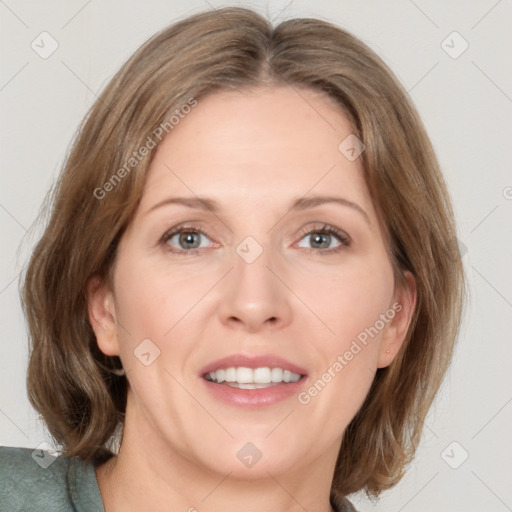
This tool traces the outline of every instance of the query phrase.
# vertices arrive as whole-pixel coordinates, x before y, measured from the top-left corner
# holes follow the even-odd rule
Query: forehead
[[[351,162],[339,149],[340,143],[355,130],[339,105],[325,94],[308,89],[286,87],[261,88],[249,91],[225,91],[214,93],[198,100],[198,104],[172,129],[159,146],[149,170],[141,203],[142,210],[171,193],[215,197],[221,203],[236,200],[239,208],[255,206],[259,203],[270,206],[268,200],[288,202],[290,197],[303,196],[308,193],[323,194],[339,193],[371,210],[371,202],[364,180],[360,159]]]

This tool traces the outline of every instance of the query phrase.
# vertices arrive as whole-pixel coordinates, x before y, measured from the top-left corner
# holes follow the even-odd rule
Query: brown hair
[[[45,201],[49,214],[43,236],[34,249],[22,286],[22,301],[30,332],[31,350],[27,381],[29,400],[43,418],[53,438],[62,446],[62,453],[98,463],[112,455],[110,443],[117,428],[123,426],[128,380],[114,371],[120,367],[120,358],[105,356],[99,349],[88,318],[86,287],[93,275],[110,282],[117,244],[140,202],[146,174],[156,148],[150,148],[143,159],[140,150],[162,125],[169,127],[169,119],[192,99],[198,101],[207,94],[222,90],[238,90],[267,85],[285,85],[322,91],[339,103],[353,123],[354,131],[364,144],[363,163],[367,184],[380,214],[398,277],[406,269],[415,275],[418,300],[406,341],[391,366],[378,370],[369,394],[345,432],[332,483],[332,493],[340,497],[363,489],[372,496],[396,484],[416,451],[427,412],[437,392],[450,361],[461,316],[464,281],[449,198],[431,145],[408,95],[382,60],[358,39],[334,25],[317,19],[290,19],[273,28],[267,20],[249,9],[232,7],[199,13],[172,25],[145,42],[112,79],[87,114],[74,141],[59,179]],[[129,158],[140,157],[135,164]]]

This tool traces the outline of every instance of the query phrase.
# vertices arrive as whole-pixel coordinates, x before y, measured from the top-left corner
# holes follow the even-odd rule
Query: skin
[[[150,168],[139,208],[122,238],[114,268],[113,290],[95,280],[89,286],[89,316],[100,348],[106,355],[120,355],[130,383],[124,435],[119,455],[95,470],[106,511],[165,510],[214,511],[255,510],[330,512],[329,491],[344,430],[364,402],[377,368],[389,366],[403,343],[415,303],[414,279],[406,274],[406,286],[395,286],[393,271],[378,217],[364,181],[360,158],[350,162],[337,147],[353,130],[346,116],[329,97],[314,91],[275,86],[242,92],[220,92],[200,99],[196,108],[172,130],[159,147]],[[375,323],[396,302],[403,308],[308,404],[301,404],[296,396],[257,410],[241,409],[213,399],[198,374],[207,363],[234,353],[276,354],[308,370],[308,386],[319,379],[362,331]],[[328,203],[302,211],[290,211],[289,204],[298,197],[333,194],[357,204],[364,214],[354,207]],[[219,203],[220,211],[213,213],[175,204],[148,210],[170,196],[210,197]],[[191,251],[177,236],[161,242],[165,232],[181,223],[205,230],[188,244],[201,243],[198,252],[181,255],[170,250]],[[146,367],[133,353],[143,339],[150,339],[160,349],[160,356]],[[264,251],[253,263],[247,263],[235,250],[248,235],[254,238]],[[333,235],[315,246],[315,233],[327,223],[351,237],[348,247]],[[250,440],[263,456],[249,469],[235,455]]]

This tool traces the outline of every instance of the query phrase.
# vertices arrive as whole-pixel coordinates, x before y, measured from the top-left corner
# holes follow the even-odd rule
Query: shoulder
[[[77,510],[89,510],[104,512],[102,506],[93,466],[85,464],[77,458],[70,458],[57,456],[47,451],[38,449],[0,446],[0,510],[5,510],[11,512],[50,511],[55,512],[65,512]]]
[[[48,451],[14,447],[0,447],[0,509],[12,511],[51,510],[68,510],[63,506],[67,503],[66,476],[68,461],[54,456]]]

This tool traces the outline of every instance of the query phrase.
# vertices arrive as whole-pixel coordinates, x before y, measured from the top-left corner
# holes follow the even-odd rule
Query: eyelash
[[[322,255],[329,255],[338,252],[351,245],[351,239],[346,233],[328,224],[325,224],[319,228],[315,226],[300,233],[300,240],[310,234],[322,234],[333,235],[339,239],[340,245],[332,249],[327,249],[303,248],[311,252],[315,252]],[[198,253],[202,248],[198,248],[186,250],[170,247],[167,243],[174,235],[184,233],[199,233],[209,238],[208,234],[202,229],[192,225],[184,225],[169,229],[161,238],[161,244],[166,246],[170,252],[174,253],[181,256],[191,255]]]

